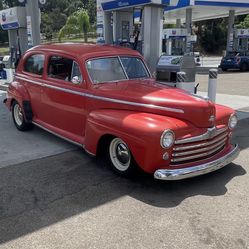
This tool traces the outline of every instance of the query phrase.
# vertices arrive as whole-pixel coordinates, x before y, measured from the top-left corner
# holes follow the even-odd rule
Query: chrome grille
[[[227,128],[215,129],[217,128],[211,128],[204,134],[199,136],[187,138],[186,139],[176,140],[172,155],[171,162],[172,165],[177,165],[191,162],[195,162],[201,160],[206,159],[218,153],[224,148],[226,143],[228,139],[228,135],[229,133]]]

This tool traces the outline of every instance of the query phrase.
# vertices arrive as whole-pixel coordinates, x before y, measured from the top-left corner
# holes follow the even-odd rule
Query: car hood
[[[211,127],[214,125],[215,109],[214,103],[203,98],[191,94],[181,89],[171,87],[151,79],[141,80],[127,80],[123,81],[99,84],[94,86],[94,94],[101,102],[101,108],[110,108],[140,111],[141,112],[147,112],[181,119],[190,122],[197,127],[203,128],[207,127]]]

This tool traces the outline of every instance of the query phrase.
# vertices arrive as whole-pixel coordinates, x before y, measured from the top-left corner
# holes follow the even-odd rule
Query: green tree
[[[89,15],[89,20],[91,25],[97,24],[96,23],[96,2],[98,1],[94,0],[89,0],[89,1],[86,7],[87,11]]]
[[[202,51],[209,53],[219,53],[223,50],[224,50],[226,45],[227,29],[227,19],[223,18],[218,19],[196,22],[195,24],[196,28],[196,33],[198,37],[198,42],[199,50]]]
[[[89,16],[87,12],[88,11],[80,10],[82,11],[78,11],[77,17],[79,25],[84,35],[84,39],[86,43],[88,39],[88,34],[90,27],[90,23]]]
[[[47,13],[44,13],[41,17],[41,33],[45,36],[46,40],[52,40],[53,34],[53,30],[52,25],[53,27],[53,21],[51,17],[52,16]]]
[[[15,6],[19,6],[20,4],[18,0],[1,0],[2,4],[1,2],[3,8],[10,8]]]
[[[249,15],[247,15],[244,19],[245,20],[241,21],[238,25],[236,25],[237,28],[242,29],[249,29]]]
[[[71,2],[66,9],[65,12],[68,16],[72,15],[72,14],[81,9],[85,8],[85,6],[83,2],[84,1],[77,0],[75,0]]]
[[[65,25],[63,26],[59,32],[59,34],[58,38],[60,42],[63,37],[64,37],[71,34],[76,34],[83,33],[85,42],[87,42],[88,38],[88,34],[90,27],[89,15],[88,14],[84,9],[82,9],[75,12],[71,15],[68,18]]]
[[[52,11],[54,12],[43,12],[41,18],[42,22],[41,23],[41,32],[45,37],[47,40],[51,40],[53,36],[53,34],[58,32],[65,24],[67,19],[67,16],[63,13],[61,12],[59,8],[56,8]]]
[[[69,0],[47,0],[46,3],[43,8],[43,12],[46,13],[50,13],[54,11],[54,9],[59,9],[60,13],[65,13],[65,9],[67,8],[71,1]],[[75,0],[71,0],[73,1]]]

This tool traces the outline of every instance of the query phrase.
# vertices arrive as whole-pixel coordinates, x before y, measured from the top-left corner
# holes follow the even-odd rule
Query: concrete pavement
[[[248,213],[249,201],[248,193],[249,179],[247,172],[249,169],[247,161],[249,154],[247,137],[241,156],[232,164],[222,170],[208,175],[185,181],[175,182],[158,182],[147,176],[142,176],[135,179],[126,179],[115,176],[103,163],[96,160],[79,151],[68,152],[61,154],[7,167],[0,169],[0,249],[47,249],[118,248],[134,248],[163,249],[167,248],[206,249],[246,249],[249,245],[249,217]],[[249,129],[242,124],[238,130],[248,134]],[[241,140],[239,132],[237,139]]]
[[[5,96],[5,92],[0,90],[0,115],[1,119],[0,124],[0,168],[9,165],[16,164],[28,161],[61,153],[71,150],[79,149],[77,147],[66,142],[54,136],[49,135],[48,133],[40,129],[36,128],[31,132],[19,132],[15,127],[11,119],[11,114],[7,109],[2,103]]]

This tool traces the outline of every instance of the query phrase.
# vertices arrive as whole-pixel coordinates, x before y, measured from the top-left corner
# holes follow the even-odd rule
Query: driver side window
[[[83,78],[80,69],[79,65],[72,59],[67,58],[60,56],[54,55],[56,56],[52,56],[49,58],[48,69],[48,77],[57,79],[61,80],[75,84],[79,84],[82,83]]]

